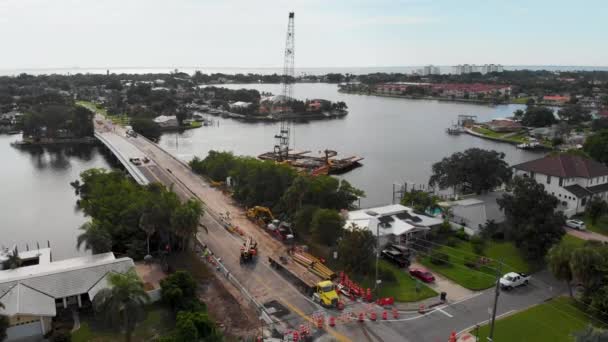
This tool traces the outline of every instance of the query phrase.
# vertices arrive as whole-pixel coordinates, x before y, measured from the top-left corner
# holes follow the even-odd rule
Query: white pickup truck
[[[510,290],[516,287],[528,285],[530,279],[529,275],[522,273],[509,272],[499,279],[500,287],[505,290]]]

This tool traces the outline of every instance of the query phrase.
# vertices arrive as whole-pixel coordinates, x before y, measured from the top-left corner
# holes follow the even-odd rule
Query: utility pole
[[[500,291],[500,281],[502,266],[502,260],[499,261],[499,266],[497,272],[497,276],[495,290],[495,294],[492,314],[491,321],[491,323],[489,335],[487,339],[489,341],[493,341],[494,332],[496,315],[498,299]]]
[[[378,283],[378,267],[380,251],[379,238],[380,240],[379,233],[380,221],[378,221],[377,226],[377,231],[376,242],[377,240],[376,247],[376,252],[375,271],[375,284],[374,289],[377,293]]]

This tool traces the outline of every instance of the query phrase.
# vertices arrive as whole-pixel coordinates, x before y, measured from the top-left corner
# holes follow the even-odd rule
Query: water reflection
[[[64,144],[60,145],[13,145],[13,147],[22,154],[29,155],[32,163],[36,169],[41,170],[48,168],[54,170],[65,170],[71,168],[74,161],[77,160],[85,162],[89,162],[100,153],[100,147],[95,145],[79,144]],[[106,158],[106,162],[110,163],[110,159],[103,154]]]

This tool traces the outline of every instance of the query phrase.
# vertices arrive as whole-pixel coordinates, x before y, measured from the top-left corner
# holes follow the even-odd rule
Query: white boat
[[[540,146],[540,143],[536,141],[530,141],[532,142],[528,142],[520,144],[519,144],[516,146],[517,148],[526,150],[527,149],[534,149]]]

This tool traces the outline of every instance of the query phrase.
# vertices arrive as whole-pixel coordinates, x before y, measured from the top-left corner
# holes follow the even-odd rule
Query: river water
[[[15,148],[10,146],[10,142],[21,139],[19,135],[0,135],[0,159],[4,165],[0,169],[1,190],[0,195],[0,246],[12,247],[15,243],[20,250],[24,250],[27,244],[31,250],[39,243],[41,247],[46,247],[48,241],[52,247],[53,259],[58,260],[85,254],[85,252],[76,249],[76,238],[79,233],[78,227],[87,220],[76,206],[77,197],[69,183],[79,177],[80,172],[86,169],[100,167],[108,168],[109,164],[96,147],[91,146]]]
[[[336,84],[301,83],[294,85],[294,97],[301,99],[323,98],[333,101],[345,101],[349,107],[349,114],[345,118],[292,124],[292,139],[296,150],[310,150],[316,153],[327,148],[335,150],[343,157],[354,155],[364,157],[363,166],[342,176],[354,185],[364,190],[367,196],[360,201],[363,207],[387,204],[392,201],[393,183],[409,182],[415,184],[427,184],[432,164],[453,153],[472,147],[476,147],[504,152],[509,163],[517,163],[538,158],[540,154],[519,150],[510,144],[499,143],[467,135],[453,136],[445,134],[445,129],[457,120],[459,114],[476,115],[482,121],[511,115],[520,105],[489,106],[426,100],[413,100],[338,93]],[[220,150],[231,151],[236,154],[253,156],[272,150],[275,142],[273,137],[278,130],[278,123],[246,123],[230,119],[212,117],[218,124],[180,133],[163,134],[160,145],[183,160],[189,160],[194,156],[205,157],[209,150]],[[279,95],[282,87],[277,84],[233,85],[225,85],[231,88],[253,88]]]
[[[293,95],[299,98],[323,98],[335,101],[345,101],[349,107],[349,115],[341,119],[292,124],[292,139],[296,149],[316,151],[328,148],[337,150],[342,157],[356,155],[364,157],[363,166],[342,176],[356,186],[364,190],[367,196],[360,201],[363,207],[386,204],[392,202],[392,183],[405,181],[421,184],[427,184],[432,164],[451,153],[474,147],[504,151],[510,164],[537,158],[538,154],[518,150],[511,145],[493,142],[466,135],[450,136],[443,131],[462,114],[476,115],[482,120],[507,116],[520,106],[508,105],[495,107],[423,100],[412,100],[337,93],[335,84],[296,84]],[[84,254],[75,247],[80,225],[87,220],[76,208],[76,196],[69,183],[78,178],[80,172],[93,167],[111,167],[97,148],[89,146],[62,148],[44,148],[18,149],[10,146],[10,142],[18,140],[19,136],[0,135],[0,159],[5,163],[0,169],[1,190],[0,195],[0,246],[18,245],[21,250],[27,243],[31,249],[38,243],[43,247],[49,240],[56,260]],[[213,117],[217,124],[180,133],[164,134],[160,141],[161,146],[183,160],[190,160],[194,155],[204,157],[211,149],[232,151],[236,154],[254,156],[274,148],[274,135],[278,129],[278,123],[245,123],[234,120]],[[230,85],[231,88],[254,88],[279,94],[281,89],[280,85]]]

